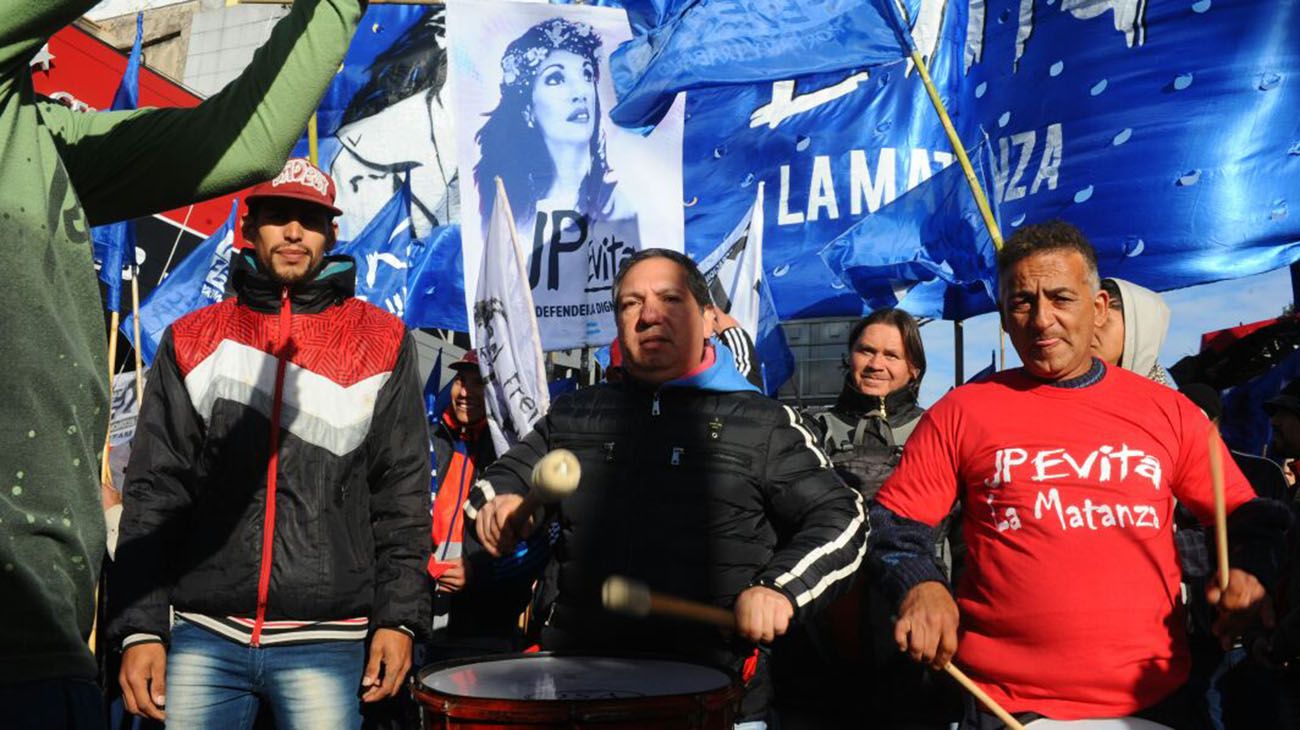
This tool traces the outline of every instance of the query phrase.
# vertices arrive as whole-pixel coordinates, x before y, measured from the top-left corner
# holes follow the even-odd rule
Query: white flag
[[[751,210],[713,253],[702,262],[701,268],[711,285],[710,290],[716,305],[736,319],[751,337],[757,339],[762,308],[761,289],[763,272],[762,255],[764,185],[760,180],[757,189],[756,199]]]
[[[518,245],[514,222],[502,181],[497,177],[495,202],[485,242],[473,309],[474,341],[482,374],[487,383],[485,397],[491,435],[498,455],[530,430],[549,407],[549,396],[538,328],[522,252]]]

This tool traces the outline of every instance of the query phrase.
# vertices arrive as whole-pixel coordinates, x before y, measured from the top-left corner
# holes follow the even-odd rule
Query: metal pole
[[[962,320],[954,320],[954,349],[955,387],[961,386],[965,382],[964,371],[964,329]]]

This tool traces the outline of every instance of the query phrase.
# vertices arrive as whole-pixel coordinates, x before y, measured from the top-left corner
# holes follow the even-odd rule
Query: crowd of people
[[[36,100],[19,61],[88,2],[26,3],[0,22],[10,42],[0,121],[11,141],[0,157],[7,183],[0,194],[4,223],[39,246],[45,265],[0,290],[15,336],[12,366],[25,391],[3,405],[4,465],[17,481],[3,509],[0,693],[9,727],[104,728],[106,700],[119,693],[127,712],[179,728],[418,728],[412,670],[442,660],[525,651],[662,656],[723,668],[739,685],[738,730],[860,727],[994,730],[1004,723],[942,672],[953,661],[1018,722],[1132,717],[1175,729],[1300,727],[1300,559],[1293,533],[1294,473],[1272,461],[1230,452],[1214,435],[1218,393],[1191,383],[1176,391],[1156,361],[1170,314],[1156,293],[1100,276],[1096,254],[1081,231],[1062,221],[1020,227],[997,255],[1001,321],[1023,365],[955,389],[925,410],[917,400],[927,361],[916,320],[899,309],[878,310],[855,324],[846,342],[844,387],[833,407],[804,411],[764,396],[754,382],[752,342],[713,302],[693,260],[673,250],[646,248],[627,259],[612,284],[618,353],[604,382],[566,394],[508,451],[497,453],[486,430],[483,369],[472,351],[455,363],[449,406],[427,414],[413,339],[400,320],[354,296],[356,262],[332,253],[340,211],[335,180],[308,160],[284,158],[340,59],[362,10],[357,0],[299,0],[243,77],[196,109],[82,115]],[[152,366],[126,473],[98,640],[105,678],[87,646],[106,534],[93,475],[107,401],[97,296],[84,233],[86,220],[104,221],[253,184],[227,300],[184,316],[168,329]],[[607,611],[601,588],[615,574],[730,614],[731,631],[662,615],[634,617]],[[538,462],[560,448],[572,452],[582,472],[577,492],[541,509],[527,498]],[[1269,402],[1276,460],[1300,457],[1300,383]],[[1226,509],[1230,568],[1220,581],[1213,558],[1216,480]],[[4,248],[0,262],[10,272],[32,255]],[[517,94],[543,82],[532,59]]]

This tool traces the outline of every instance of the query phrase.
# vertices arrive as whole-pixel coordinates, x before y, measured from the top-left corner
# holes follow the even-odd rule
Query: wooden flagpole
[[[102,484],[111,486],[113,482],[109,464],[110,450],[110,437],[112,418],[112,385],[115,375],[114,365],[115,365],[120,319],[119,311],[111,311],[108,353],[108,372],[110,393],[108,413],[108,427],[106,431],[102,454],[101,467],[101,480]]]
[[[137,400],[137,410],[143,403],[143,365],[141,347],[140,300],[139,283],[139,267],[133,264],[131,287],[132,291],[133,333],[134,343],[135,385]]]

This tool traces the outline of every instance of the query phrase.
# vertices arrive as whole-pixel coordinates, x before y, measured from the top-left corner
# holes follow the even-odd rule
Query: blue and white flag
[[[963,319],[996,309],[996,250],[961,167],[954,164],[864,219],[829,244],[820,255],[830,270],[856,292],[871,309],[899,307],[918,317]],[[982,163],[982,148],[975,150],[971,161],[986,190],[991,183]]]
[[[352,256],[357,264],[356,296],[401,318],[404,316],[408,294],[407,283],[413,244],[410,208],[410,195],[408,186],[402,185],[389,201],[354,240],[339,245],[334,253]]]
[[[549,408],[547,379],[530,288],[520,285],[527,280],[524,255],[518,243],[513,218],[503,184],[497,179],[494,207],[484,242],[473,314],[473,344],[478,355],[480,371],[486,383],[485,398],[490,431],[497,453],[502,453],[529,431]]]
[[[701,0],[666,3],[662,0],[626,2],[636,36],[611,55],[611,69],[619,102],[610,112],[611,119],[622,126],[643,127],[656,124],[670,107],[677,92],[722,85],[774,81],[812,74],[859,68],[896,61],[906,56],[906,48],[897,29],[905,27],[894,0],[826,0],[822,2],[790,2],[786,0]],[[654,20],[659,22],[647,30],[643,27]]]
[[[423,395],[426,407],[426,416],[431,424],[435,422],[441,411],[436,407],[441,389],[442,361],[443,352],[440,348],[437,357],[424,386]]]
[[[750,214],[700,266],[710,284],[710,291],[715,305],[730,314],[753,339],[757,363],[747,363],[742,360],[748,354],[733,346],[738,368],[744,374],[758,368],[766,394],[773,396],[794,372],[794,357],[787,344],[768,289],[763,268],[763,186],[760,182]]]
[[[92,228],[93,254],[98,268],[100,280],[107,286],[107,301],[109,312],[120,312],[123,266],[135,266],[136,239],[133,221],[120,221],[106,225]],[[131,110],[138,108],[139,86],[139,72],[142,51],[143,13],[137,13],[135,38],[125,71],[113,99],[111,110]]]
[[[140,317],[141,342],[133,344],[139,351],[146,366],[152,363],[165,330],[180,317],[208,305],[222,301],[225,294],[236,231],[239,200],[234,199],[226,222],[174,267],[144,301],[136,315],[127,315],[121,323],[121,330],[129,340],[133,338],[132,316]]]
[[[459,224],[435,228],[431,234],[413,246],[407,280],[407,298],[404,319],[408,327],[448,329],[461,332],[469,331],[465,305],[464,268]]]
[[[1300,139],[1293,110],[1300,107],[1300,47],[1289,30],[1300,27],[1300,1],[1224,0],[1174,3],[989,0],[983,3],[919,1],[912,35],[968,149],[987,138],[992,159],[992,197],[1008,237],[1020,226],[1059,217],[1078,225],[1098,249],[1102,273],[1163,290],[1263,272],[1300,259],[1300,219],[1288,210],[1300,196]],[[828,269],[815,253],[858,222],[953,163],[951,147],[909,61],[869,69],[803,77],[790,81],[702,90],[688,93],[684,162],[687,252],[702,257],[743,217],[759,180],[768,184],[764,258],[781,319],[859,315],[867,307],[842,281],[827,288]]]

